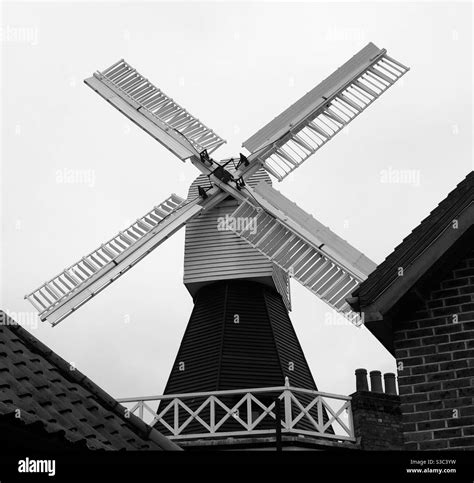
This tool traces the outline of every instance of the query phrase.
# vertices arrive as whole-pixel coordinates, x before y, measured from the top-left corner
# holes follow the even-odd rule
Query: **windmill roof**
[[[399,277],[398,268],[403,267],[405,276],[417,260],[421,258],[430,246],[440,237],[459,215],[472,205],[474,201],[474,171],[471,171],[461,183],[452,191],[448,195],[393,251],[368,277],[356,290],[352,295],[358,298],[356,303],[358,307],[366,307],[373,303],[390,287],[396,284],[406,283],[407,277]],[[437,262],[434,258],[431,263]]]
[[[12,431],[28,430],[35,433],[42,432],[49,435],[51,439],[62,439],[65,444],[74,443],[92,449],[118,450],[122,449],[137,450],[153,450],[180,449],[175,444],[132,414],[125,416],[125,408],[77,369],[71,370],[71,365],[38,340],[4,313],[0,311],[0,396],[0,425],[9,427]]]

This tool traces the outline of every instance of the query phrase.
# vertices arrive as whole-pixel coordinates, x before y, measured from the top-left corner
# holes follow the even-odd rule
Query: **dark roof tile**
[[[11,415],[20,408],[21,421],[29,428],[35,428],[40,425],[42,430],[72,442],[83,441],[90,449],[152,449],[180,449],[134,415],[125,418],[125,408],[109,395],[76,369],[72,370],[70,364],[56,354],[2,312],[0,316],[3,323],[0,327],[1,350],[0,355],[0,420],[11,420]]]

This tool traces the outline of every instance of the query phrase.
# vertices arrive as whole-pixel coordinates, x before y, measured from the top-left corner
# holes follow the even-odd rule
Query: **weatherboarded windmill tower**
[[[291,410],[282,419],[283,430],[308,431],[308,419],[312,418],[320,432],[332,436],[334,423],[345,424],[322,398],[310,402],[317,388],[290,320],[291,304],[289,278],[295,279],[335,310],[357,324],[361,322],[345,300],[376,266],[373,262],[272,187],[271,176],[281,181],[332,138],[402,76],[409,69],[387,55],[386,51],[370,43],[321,83],[242,144],[249,153],[217,162],[211,155],[225,141],[161,91],[123,60],[85,80],[86,84],[183,161],[188,160],[202,173],[191,185],[186,200],[173,194],[124,230],[26,296],[38,311],[41,319],[57,324],[112,283],[178,230],[186,225],[184,282],[194,301],[194,307],[165,390],[165,395],[207,393],[196,397],[186,408],[179,407],[173,423],[164,413],[169,409],[168,399],[162,399],[154,422],[164,424],[169,433],[176,436],[176,427],[184,413],[195,417],[178,430],[180,437],[198,431],[200,410],[212,419],[207,428],[232,431],[233,425],[245,423],[247,429],[264,429],[277,417],[279,392],[264,389],[294,386],[302,390],[300,401],[307,409],[295,423]],[[249,388],[262,388],[261,394],[245,397],[239,392]],[[231,410],[219,426],[215,420],[217,412],[226,412],[225,405]],[[216,411],[216,399],[206,397],[211,392],[222,394],[221,405]],[[265,409],[262,417],[254,408],[255,404]]]

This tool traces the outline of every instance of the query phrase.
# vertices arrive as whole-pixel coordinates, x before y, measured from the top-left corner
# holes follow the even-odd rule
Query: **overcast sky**
[[[164,91],[229,142],[214,153],[216,158],[239,155],[241,143],[371,41],[412,69],[348,127],[282,183],[274,182],[274,187],[378,263],[472,170],[472,8],[469,3],[275,3],[217,2],[42,3],[3,4],[2,42],[2,308],[17,319],[30,320],[34,312],[23,296],[107,240],[174,192],[184,197],[198,171],[190,164],[181,162],[82,83],[83,79],[123,58]],[[182,282],[184,229],[110,287],[54,329],[46,323],[26,326],[32,333],[115,397],[162,394],[192,308],[192,300]],[[290,315],[320,391],[348,394],[355,390],[354,370],[359,367],[394,372],[396,362],[366,329],[332,323],[331,310],[312,294],[292,280],[293,311]],[[407,169],[412,177],[403,183],[395,182],[396,176]]]

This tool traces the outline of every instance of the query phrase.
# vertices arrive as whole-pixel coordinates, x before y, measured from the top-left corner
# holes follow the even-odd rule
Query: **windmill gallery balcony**
[[[309,441],[318,441],[349,446],[353,446],[356,441],[352,418],[351,397],[291,387],[287,377],[284,386],[209,392],[204,392],[118,399],[126,408],[128,412],[136,415],[182,446],[197,446],[216,445],[246,440],[268,441],[272,439],[278,444],[284,438],[291,437]]]

